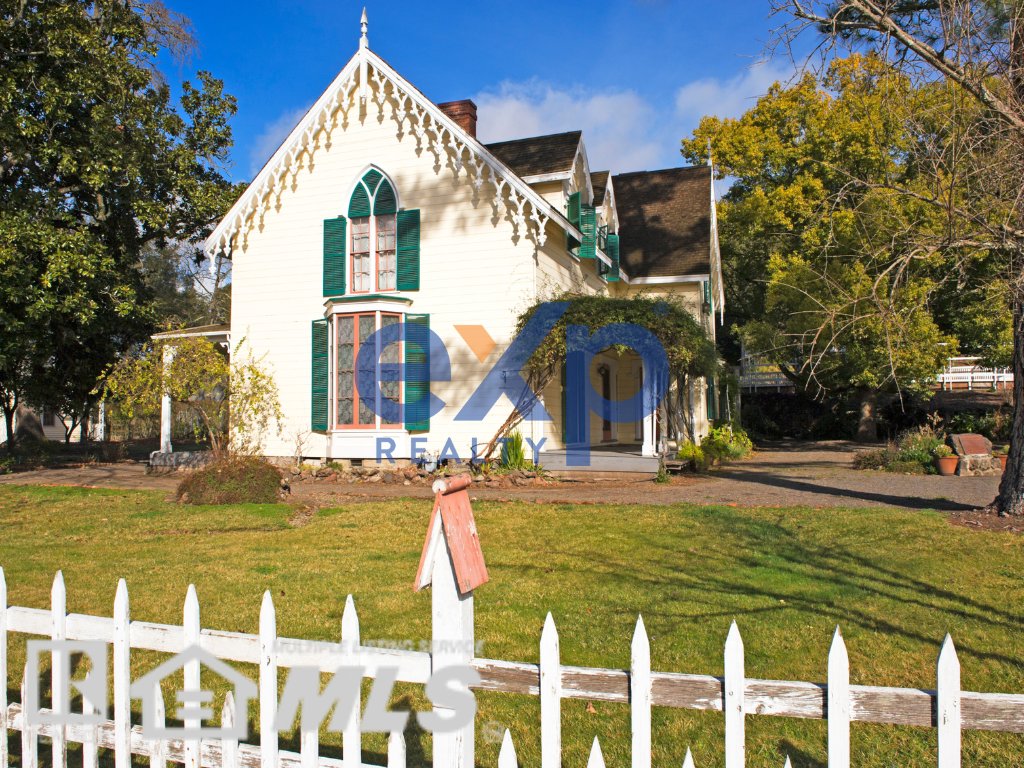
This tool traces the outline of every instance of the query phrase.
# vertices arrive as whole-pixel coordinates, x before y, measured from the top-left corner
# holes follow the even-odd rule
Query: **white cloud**
[[[775,81],[786,83],[793,75],[793,69],[768,62],[759,62],[727,79],[707,78],[696,80],[686,84],[677,90],[675,100],[676,117],[685,125],[687,134],[693,131],[703,115],[715,115],[722,118],[737,117],[754,105],[757,99],[765,94]]]
[[[308,106],[286,111],[269,123],[265,125],[263,131],[254,139],[249,152],[249,166],[250,178],[254,178],[264,165],[277,150],[308,110]]]
[[[769,63],[757,63],[728,79],[705,78],[686,83],[676,91],[675,98],[664,103],[652,103],[633,90],[598,91],[581,87],[562,89],[536,79],[521,83],[508,82],[474,96],[479,109],[478,133],[482,141],[489,142],[581,129],[592,169],[619,172],[677,166],[683,162],[679,152],[679,140],[690,135],[705,113],[734,118],[746,110],[777,80],[787,81],[793,70]]]
[[[580,88],[569,90],[558,89],[540,81],[535,80],[524,83],[504,83],[494,91],[484,92],[473,97],[479,108],[478,135],[484,143],[582,129],[592,170],[610,169],[617,172],[653,167],[664,163],[666,146],[656,111],[650,104],[634,91],[595,92]]]

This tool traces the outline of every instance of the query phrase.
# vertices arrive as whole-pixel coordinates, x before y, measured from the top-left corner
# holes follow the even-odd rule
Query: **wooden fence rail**
[[[22,768],[38,768],[39,738],[49,738],[55,768],[67,768],[67,743],[81,744],[83,768],[97,768],[99,749],[113,750],[115,768],[131,768],[131,755],[146,757],[158,768],[172,762],[191,768],[363,768],[359,707],[355,707],[342,732],[342,759],[322,756],[316,732],[301,734],[299,753],[279,749],[274,719],[278,704],[278,669],[302,666],[333,674],[340,666],[361,665],[372,679],[384,668],[395,669],[397,680],[421,684],[428,681],[436,660],[432,653],[365,646],[360,641],[359,618],[351,595],[346,599],[339,642],[313,641],[278,636],[275,607],[269,591],[263,597],[257,635],[202,628],[198,595],[192,586],[185,595],[182,625],[157,624],[130,619],[128,587],[123,580],[118,583],[111,618],[67,613],[65,584],[61,572],[54,579],[49,609],[8,606],[5,578],[0,568],[0,679],[8,680],[8,634],[17,633],[59,640],[101,641],[112,646],[113,716],[97,725],[28,725],[23,708],[29,671],[26,664],[21,702],[6,702],[6,685],[0,685],[0,732],[21,732]],[[724,643],[724,676],[652,671],[649,639],[642,618],[638,618],[632,638],[629,670],[589,668],[561,664],[557,626],[549,613],[541,633],[538,664],[474,658],[470,662],[481,676],[478,689],[539,697],[541,717],[541,768],[559,768],[562,764],[561,703],[565,698],[615,702],[630,705],[631,768],[652,768],[651,714],[654,706],[720,711],[725,719],[725,768],[741,768],[745,763],[745,723],[748,716],[777,716],[828,720],[828,767],[850,768],[850,722],[908,725],[938,729],[936,764],[941,768],[960,766],[962,729],[1024,733],[1024,695],[965,692],[960,689],[960,668],[952,638],[946,637],[936,662],[936,690],[851,685],[846,643],[837,628],[828,654],[826,683],[746,678],[743,640],[734,622]],[[130,653],[133,649],[175,654],[195,645],[219,660],[257,666],[260,746],[225,739],[148,740],[140,727],[132,725],[129,692]],[[52,711],[66,711],[61,677],[65,661],[56,653],[51,668]],[[402,732],[389,735],[387,768],[406,768],[406,746]],[[184,664],[184,692],[200,692],[200,662],[196,658]],[[516,768],[518,761],[510,732],[505,731],[497,768]],[[225,727],[247,718],[229,694],[220,715]],[[603,754],[595,738],[588,761],[589,768],[604,768]],[[0,768],[8,768],[7,739],[0,737]],[[162,696],[157,696],[157,720],[164,719]],[[436,768],[462,768],[454,750],[451,764]],[[695,764],[688,750],[684,768]],[[472,725],[461,736],[474,738]]]

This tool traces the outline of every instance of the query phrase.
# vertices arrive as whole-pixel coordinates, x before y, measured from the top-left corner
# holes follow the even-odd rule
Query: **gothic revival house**
[[[287,138],[207,240],[207,253],[229,257],[234,262],[230,338],[235,349],[244,338],[249,353],[264,358],[277,380],[285,417],[282,434],[267,439],[266,454],[290,457],[304,432],[306,456],[332,459],[408,458],[423,449],[469,458],[474,441],[486,444],[508,415],[512,404],[502,398],[480,420],[455,417],[507,349],[519,314],[534,302],[571,290],[614,296],[647,292],[680,297],[711,334],[723,300],[710,167],[693,167],[615,175],[591,169],[580,131],[483,145],[476,137],[477,109],[471,100],[436,105],[369,48],[365,29],[357,52]],[[591,440],[642,456],[654,456],[659,437],[653,416],[634,423],[607,422],[592,416]],[[594,389],[612,400],[630,397],[644,384],[640,358],[607,352],[594,364]],[[561,382],[555,380],[542,395],[553,421],[525,423],[521,432],[541,449],[546,466],[557,466],[563,443]],[[685,397],[687,425],[699,437],[714,411],[706,382],[694,382]],[[385,368],[404,362],[405,382],[389,380]]]

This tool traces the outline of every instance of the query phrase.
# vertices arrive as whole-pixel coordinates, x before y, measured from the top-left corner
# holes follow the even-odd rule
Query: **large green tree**
[[[181,52],[191,41],[188,23],[155,0],[0,0],[0,324],[0,401],[10,436],[14,411],[20,402],[77,411],[70,403],[88,396],[117,355],[146,336],[156,320],[140,262],[144,250],[170,242],[187,243],[202,239],[236,194],[221,172],[232,139],[228,121],[235,110],[234,98],[224,95],[221,82],[200,71],[197,84],[183,82],[178,105],[156,65],[161,52]]]
[[[948,244],[948,222],[942,212],[918,198],[936,193],[936,176],[921,166],[921,146],[931,146],[950,129],[954,94],[940,85],[917,86],[876,56],[855,56],[833,62],[823,78],[806,75],[789,88],[777,84],[739,119],[705,118],[692,139],[684,141],[684,154],[697,160],[711,141],[718,173],[736,180],[721,205],[723,259],[731,278],[727,283],[743,335],[752,351],[770,355],[798,385],[818,397],[860,397],[861,409],[860,438],[875,439],[874,404],[880,392],[900,393],[922,389],[956,347],[959,311],[938,312],[943,300],[956,302],[959,310],[983,303],[990,314],[992,305],[982,293],[943,291],[949,277],[943,259],[949,249],[964,251],[964,246]],[[997,311],[986,328],[1009,327],[1009,311]],[[958,195],[949,182],[939,182],[944,195]],[[975,269],[987,252],[972,250]],[[914,194],[896,193],[893,184]]]
[[[969,190],[962,199],[915,193],[919,200],[944,212],[949,223],[949,244],[971,243],[977,250],[993,255],[993,268],[1003,286],[992,292],[1012,310],[1012,360],[1014,376],[1013,441],[995,505],[1000,514],[1024,515],[1024,198],[1019,194],[1024,173],[1024,2],[993,0],[771,0],[782,21],[776,42],[788,46],[807,32],[813,36],[814,49],[829,55],[838,47],[868,49],[879,54],[907,77],[924,84],[943,83],[958,89],[980,114],[960,140],[946,141],[946,145],[960,146],[975,163],[975,170],[959,181]],[[959,249],[950,249],[947,258],[949,272],[962,270]],[[948,163],[944,159],[934,169],[943,173]],[[889,183],[890,188],[905,195],[909,191]]]

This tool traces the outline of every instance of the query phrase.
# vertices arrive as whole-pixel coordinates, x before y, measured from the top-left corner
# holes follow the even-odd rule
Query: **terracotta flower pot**
[[[959,461],[959,456],[948,456],[946,457],[938,457],[935,459],[937,468],[940,475],[945,476],[950,476],[955,475]]]
[[[1001,470],[1005,471],[1007,464],[1008,454],[998,454],[996,457],[999,459]]]

